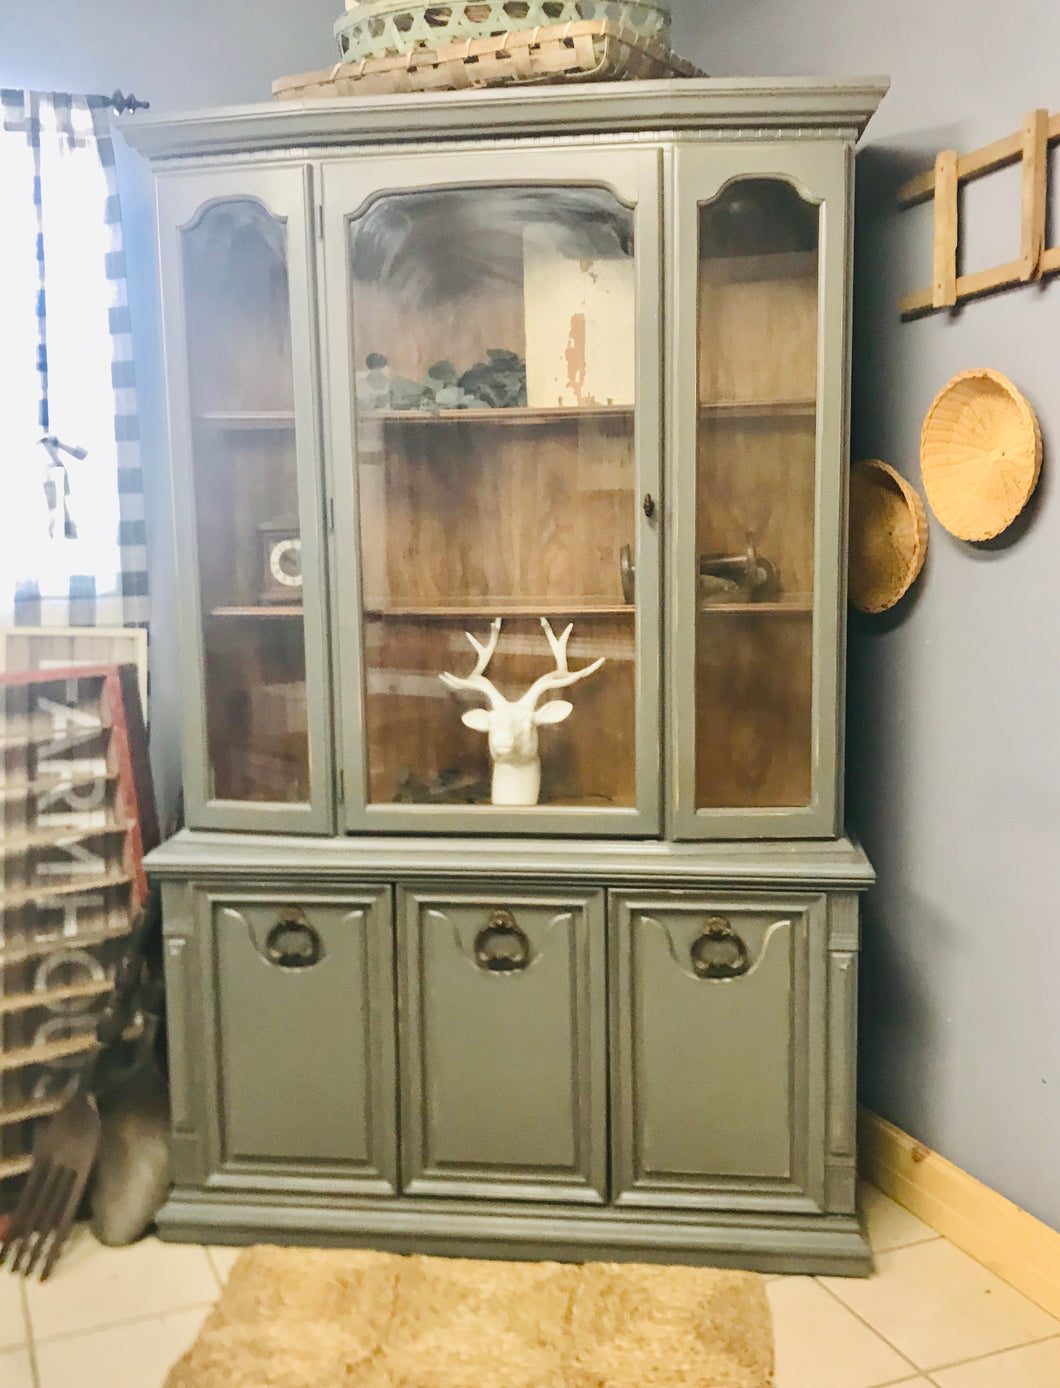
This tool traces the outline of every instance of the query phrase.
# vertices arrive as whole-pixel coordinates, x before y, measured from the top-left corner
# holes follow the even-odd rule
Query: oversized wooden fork
[[[95,1096],[90,1092],[96,1057],[83,1070],[74,1094],[52,1118],[40,1127],[33,1146],[33,1165],[0,1250],[0,1267],[11,1253],[11,1271],[29,1277],[39,1264],[41,1282],[49,1276],[66,1241],[79,1208],[98,1149],[101,1127]]]
[[[75,1219],[97,1154],[102,1128],[95,1095],[106,1078],[104,1062],[108,1051],[120,1041],[129,1022],[143,974],[145,940],[161,923],[159,895],[154,888],[137,917],[116,972],[112,992],[96,1026],[96,1046],[80,1073],[74,1091],[54,1116],[42,1124],[35,1135],[32,1166],[0,1250],[0,1268],[11,1254],[11,1271],[28,1277],[40,1265],[40,1281],[46,1280],[59,1257]],[[132,1070],[149,1050],[155,1037],[153,1027],[142,1026]]]

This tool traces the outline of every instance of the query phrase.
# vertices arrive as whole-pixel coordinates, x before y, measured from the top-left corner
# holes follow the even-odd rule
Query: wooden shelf
[[[699,609],[700,615],[712,614],[727,615],[737,614],[744,615],[812,615],[814,609],[813,598],[800,595],[780,601],[749,602],[745,601],[721,602],[700,602]]]
[[[600,617],[633,615],[636,609],[632,604],[614,603],[585,604],[577,601],[565,604],[547,601],[536,603],[472,605],[467,604],[430,606],[368,605],[365,609],[365,616],[378,619],[490,620],[494,618],[525,617]]]
[[[59,883],[43,882],[39,885],[31,887],[16,887],[0,889],[0,911],[6,912],[14,910],[32,902],[60,899],[65,896],[75,895],[125,886],[133,882],[133,874],[120,871],[81,876]],[[13,951],[0,951],[0,962],[9,963],[19,952],[17,945]],[[79,947],[83,941],[72,936],[64,941],[67,946],[76,939]],[[124,933],[129,933],[126,925]]]
[[[34,849],[82,844],[101,837],[110,837],[127,834],[134,825],[123,819],[114,819],[87,827],[67,825],[32,829],[27,831],[7,833],[0,837],[0,860],[21,856]]]
[[[55,1113],[63,1106],[64,1099],[47,1099],[0,1109],[0,1128],[15,1125]],[[0,1167],[0,1180],[3,1172]]]
[[[267,619],[278,618],[303,618],[303,607],[299,604],[279,604],[269,605],[222,606],[210,610],[210,616],[216,618]]]
[[[25,1068],[32,1065],[47,1064],[68,1057],[96,1051],[99,1046],[94,1028],[88,1032],[58,1040],[0,1052],[0,1073]]]
[[[293,411],[216,411],[202,413],[194,417],[194,423],[219,429],[235,431],[293,431],[295,427],[295,415]]]
[[[757,401],[705,401],[700,403],[699,410],[701,416],[720,419],[767,418],[774,417],[814,418],[816,414],[817,404],[816,399],[777,399]]]
[[[92,979],[87,982],[15,995],[0,997],[0,1016],[39,1008],[50,1007],[69,1001],[95,998],[111,993],[114,981],[105,978],[100,981]]]
[[[32,779],[19,778],[0,784],[0,804],[15,801],[36,798],[48,794],[63,793],[78,788],[97,784],[101,781],[112,783],[117,780],[117,773],[101,769],[97,774],[81,772],[68,777],[53,773],[49,776]]]
[[[362,422],[380,422],[386,424],[426,425],[440,423],[474,423],[487,422],[500,425],[518,426],[612,419],[624,419],[633,420],[635,407],[631,405],[616,405],[572,407],[526,407],[454,409],[444,410],[370,411],[361,416]]]
[[[126,938],[130,932],[129,922],[125,921],[120,926],[82,933],[74,936],[58,935],[37,939],[19,938],[0,950],[0,965],[5,967],[31,959],[43,957],[72,948],[91,949],[115,940]],[[95,889],[91,884],[87,884],[86,890]],[[131,877],[122,880],[131,882]]]

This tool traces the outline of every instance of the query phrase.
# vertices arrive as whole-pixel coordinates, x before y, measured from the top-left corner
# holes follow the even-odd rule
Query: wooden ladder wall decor
[[[0,674],[0,1210],[5,1204],[3,1183],[31,1167],[34,1124],[59,1108],[96,1046],[95,1025],[108,994],[123,943],[148,892],[143,855],[159,841],[135,665],[100,665]]]
[[[1048,147],[1060,139],[1060,114],[1050,116],[1046,110],[1033,110],[1027,114],[1021,131],[963,156],[953,149],[938,153],[933,170],[908,182],[898,192],[898,206],[904,209],[934,198],[933,287],[904,297],[899,305],[902,316],[907,318],[954,306],[962,300],[1014,285],[1032,282],[1060,271],[1060,247],[1045,248],[1048,189]],[[957,275],[959,234],[958,195],[961,184],[1022,160],[1022,226],[1019,258],[996,267],[964,275]]]

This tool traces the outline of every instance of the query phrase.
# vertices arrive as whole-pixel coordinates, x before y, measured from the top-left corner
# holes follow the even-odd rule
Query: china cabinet
[[[166,1236],[214,1241],[296,1238],[501,1256],[656,1257],[852,1273],[869,1265],[854,1206],[857,899],[873,874],[841,819],[852,149],[885,84],[695,80],[291,104],[125,122],[128,139],[155,162],[175,521],[180,569],[186,828],[149,859],[164,892],[176,1188],[160,1219]]]

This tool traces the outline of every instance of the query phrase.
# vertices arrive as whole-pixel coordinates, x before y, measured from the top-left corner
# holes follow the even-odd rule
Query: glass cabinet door
[[[644,833],[658,830],[658,566],[659,342],[658,153],[611,152],[592,160],[564,153],[444,156],[402,161],[397,185],[393,165],[343,164],[324,169],[326,271],[336,476],[339,639],[349,827]]]
[[[774,146],[750,151],[683,150],[678,154],[678,268],[676,484],[680,495],[673,580],[676,627],[673,720],[678,787],[677,830],[682,836],[829,835],[837,830],[839,689],[837,672],[845,422],[847,175],[843,153]]]
[[[319,501],[307,236],[309,205],[305,170],[163,179],[159,196],[166,292],[171,427],[177,497],[179,562],[184,578],[183,638],[197,659],[197,676],[183,692],[187,817],[190,826],[288,830],[326,829],[325,708],[318,523]]]

